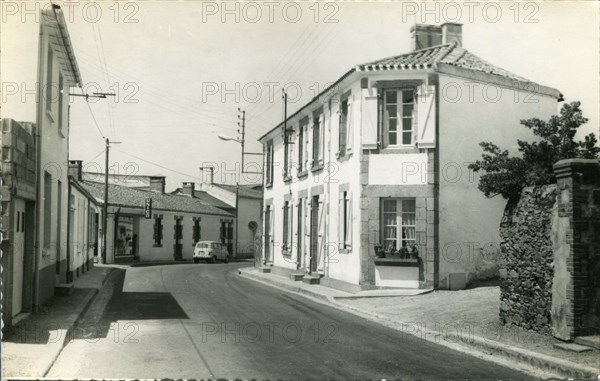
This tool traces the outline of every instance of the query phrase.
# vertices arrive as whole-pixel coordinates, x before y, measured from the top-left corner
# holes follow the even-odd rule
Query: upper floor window
[[[294,144],[294,140],[293,136],[295,132],[290,128],[286,133],[286,140],[284,148],[285,159],[284,160],[284,179],[290,179],[292,175],[292,168],[294,164],[293,162],[294,148],[293,150]]]
[[[319,113],[314,115],[313,122],[313,131],[312,138],[313,136],[312,149],[312,158],[313,162],[312,167],[314,169],[318,169],[323,163],[323,125],[323,113]]]
[[[303,172],[307,169],[307,164],[306,162],[308,158],[306,153],[307,141],[307,122],[301,123],[299,126],[299,130],[297,142],[298,142],[298,172],[299,174]]]
[[[346,151],[347,145],[348,121],[348,99],[346,99],[341,102],[340,108],[339,125],[339,155],[344,156]]]
[[[46,104],[46,109],[51,112],[52,106],[52,100],[53,96],[52,92],[53,86],[52,82],[53,72],[53,53],[52,49],[48,46],[47,68],[46,89],[45,93],[46,99],[45,98]]]
[[[267,142],[266,151],[266,177],[265,175],[266,186],[271,186],[273,182],[273,174],[274,168],[273,153],[274,155],[273,147],[273,143],[274,142],[271,141]]]
[[[63,81],[63,77],[61,73],[59,73],[58,94],[58,127],[59,131],[62,130],[63,116],[63,89],[64,85]]]
[[[413,117],[415,92],[414,89],[386,89],[384,92],[384,116],[383,120],[384,136],[384,147],[392,146],[390,147],[412,146],[414,143],[414,136]]]

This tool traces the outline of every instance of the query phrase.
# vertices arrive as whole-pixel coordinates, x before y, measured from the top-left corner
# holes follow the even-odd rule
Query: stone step
[[[289,275],[289,279],[293,281],[302,281],[305,274],[303,273],[290,273]]]
[[[60,296],[66,296],[71,295],[74,291],[74,286],[73,282],[68,284],[64,283],[63,284],[59,284],[55,286],[55,295]]]
[[[320,284],[320,276],[316,276],[306,275],[302,277],[302,282],[308,284]]]
[[[592,351],[593,349],[587,346],[577,344],[573,343],[555,343],[554,346],[556,348],[572,352],[579,353],[583,352]]]
[[[271,273],[271,268],[269,267],[261,267],[257,270],[259,270],[259,272],[264,273]]]
[[[575,338],[575,343],[577,344],[595,348],[600,350],[600,335],[594,335],[590,336],[584,336]]]

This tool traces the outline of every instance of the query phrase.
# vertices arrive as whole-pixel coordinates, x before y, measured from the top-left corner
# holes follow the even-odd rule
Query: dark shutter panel
[[[378,109],[377,116],[377,132],[378,148],[383,148],[383,120],[384,116],[383,111],[383,93],[381,89],[377,89],[377,98],[378,104],[377,111]]]
[[[158,239],[158,229],[157,220],[155,220],[155,222],[153,226],[153,237],[156,242]]]
[[[228,228],[228,239],[233,239],[233,226],[231,223]]]
[[[201,238],[201,228],[200,224],[198,224],[197,235],[197,240],[199,241]]]

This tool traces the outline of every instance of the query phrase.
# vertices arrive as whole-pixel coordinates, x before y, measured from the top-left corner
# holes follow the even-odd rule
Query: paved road
[[[143,267],[131,268],[114,272],[106,288],[98,297],[84,318],[75,339],[67,345],[50,371],[47,377],[118,378],[152,378],[333,379],[460,379],[530,379],[525,374],[412,337],[318,303],[239,277],[236,270],[242,263]]]

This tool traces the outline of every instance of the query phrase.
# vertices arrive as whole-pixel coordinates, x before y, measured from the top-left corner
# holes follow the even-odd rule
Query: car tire
[[[195,264],[198,264],[199,263],[199,259],[198,258],[194,258],[193,260]]]

